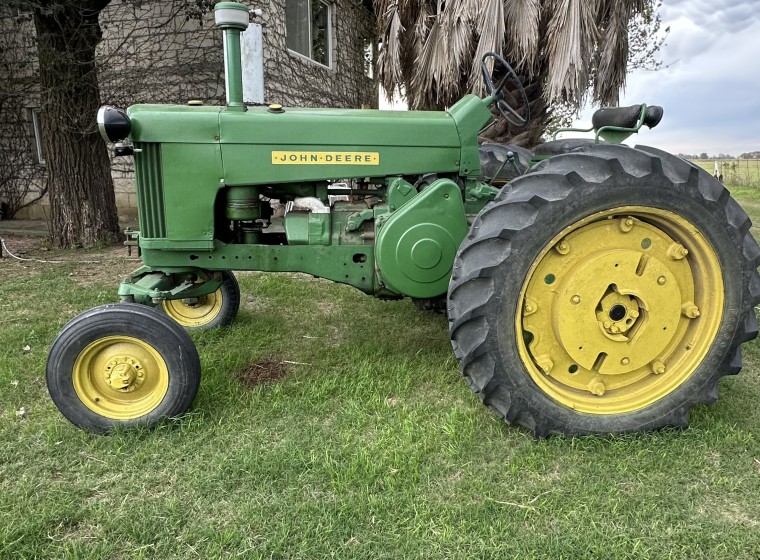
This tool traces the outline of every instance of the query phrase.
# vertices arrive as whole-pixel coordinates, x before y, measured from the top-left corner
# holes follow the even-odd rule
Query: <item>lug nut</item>
[[[560,242],[555,246],[555,249],[559,254],[564,255],[568,253],[569,251],[569,244],[564,240]]]
[[[598,396],[602,396],[606,393],[606,388],[604,384],[600,381],[599,382],[593,383],[590,390],[592,393]]]
[[[551,359],[546,356],[541,356],[536,359],[536,363],[543,372],[548,375],[551,371],[554,365]]]
[[[652,365],[652,372],[656,375],[660,375],[664,373],[665,373],[666,369],[665,365],[663,362],[659,361],[655,361]]]
[[[669,247],[667,253],[673,260],[680,260],[687,256],[689,252],[685,247],[678,243],[675,243]]]
[[[658,276],[657,283],[660,285],[664,285],[666,282],[667,281],[665,277],[664,276],[660,276],[659,278]]]
[[[619,223],[619,228],[623,233],[627,233],[631,231],[634,225],[634,220],[631,218],[624,218],[626,219],[622,219]]]
[[[625,357],[621,359],[621,365],[625,366],[629,365],[630,361],[631,360],[627,357]]]
[[[700,310],[696,305],[691,302],[683,303],[681,310],[683,315],[687,317],[692,319],[696,318],[700,316]]]
[[[575,304],[579,304],[581,301],[581,297],[578,295],[574,295],[571,299],[571,303]]]

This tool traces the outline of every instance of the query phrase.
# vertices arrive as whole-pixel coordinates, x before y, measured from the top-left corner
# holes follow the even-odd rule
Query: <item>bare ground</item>
[[[43,237],[15,235],[2,235],[2,254],[0,258],[0,277],[16,277],[39,271],[47,267],[69,264],[80,265],[71,277],[80,285],[88,286],[96,283],[117,284],[128,273],[139,266],[140,262],[135,253],[130,258],[125,247],[119,244],[90,250],[51,250],[47,244],[47,238]]]

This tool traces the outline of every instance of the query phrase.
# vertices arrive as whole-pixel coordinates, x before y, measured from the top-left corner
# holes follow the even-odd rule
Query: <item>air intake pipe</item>
[[[246,30],[249,24],[249,16],[248,9],[245,5],[234,2],[220,2],[215,5],[214,9],[216,26],[224,32],[223,39],[225,74],[226,97],[228,109],[242,111],[246,110],[243,100],[243,92],[241,58],[240,36],[241,32]]]

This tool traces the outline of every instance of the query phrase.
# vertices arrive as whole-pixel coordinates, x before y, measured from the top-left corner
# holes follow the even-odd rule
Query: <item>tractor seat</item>
[[[596,130],[606,126],[611,126],[623,128],[632,128],[636,127],[642,108],[642,104],[625,107],[612,107],[602,108],[594,112],[592,119],[593,128]],[[646,125],[651,129],[658,125],[663,116],[663,111],[662,107],[656,106],[648,106],[642,124]]]

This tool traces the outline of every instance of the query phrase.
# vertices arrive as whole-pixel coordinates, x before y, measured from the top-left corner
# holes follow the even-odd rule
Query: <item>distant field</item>
[[[723,183],[729,186],[760,186],[760,160],[718,160],[720,172],[723,176]],[[715,158],[706,160],[691,160],[698,165],[712,174],[714,173]]]

